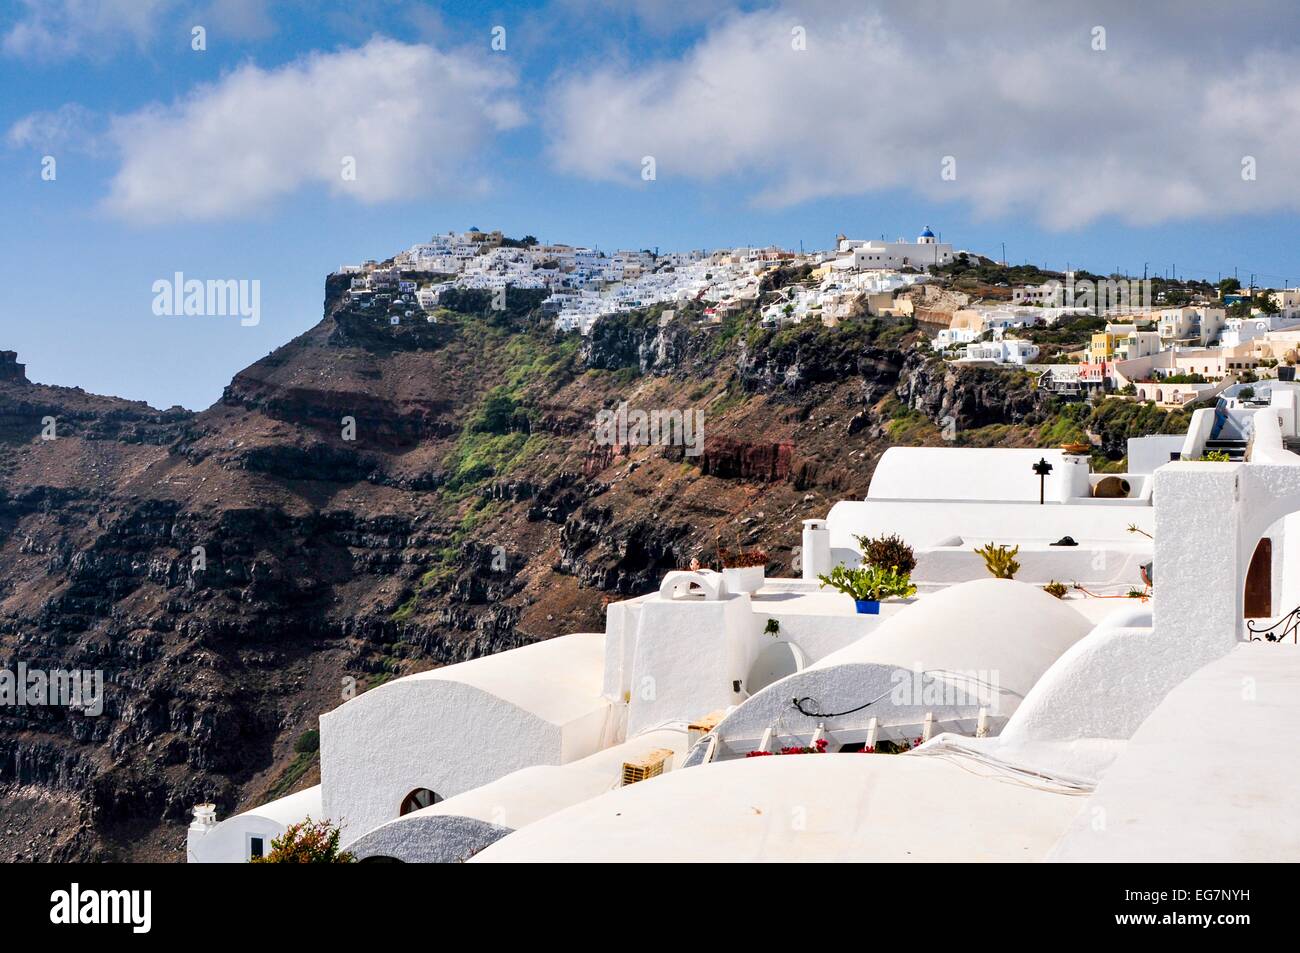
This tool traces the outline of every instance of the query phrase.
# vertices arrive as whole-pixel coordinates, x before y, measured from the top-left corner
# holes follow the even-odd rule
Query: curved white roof
[[[950,730],[967,731],[960,720],[976,718],[981,707],[994,721],[994,730],[1011,714],[1058,657],[1088,633],[1093,624],[1076,610],[1033,585],[989,578],[964,583],[926,595],[887,619],[867,635],[755,693],[729,714],[715,729],[731,754],[749,750],[769,728],[781,738],[822,725],[833,735],[863,727],[874,717],[881,726],[915,724],[927,713]],[[823,715],[796,710],[795,698],[809,701]],[[914,688],[905,691],[899,672],[916,672]],[[927,680],[947,689],[928,696],[921,684]]]
[[[881,457],[873,474],[867,495],[867,499],[1013,501],[1038,503],[1041,482],[1032,470],[1033,464],[1044,458],[1053,466],[1053,473],[1048,478],[1048,497],[1052,496],[1055,477],[1063,473],[1063,451],[1056,449],[937,447],[890,447]]]
[[[393,686],[417,684],[428,681],[456,682],[485,692],[553,724],[562,725],[589,714],[601,691],[605,638],[603,633],[577,633],[550,639],[534,644],[408,676],[389,682],[359,696],[357,701],[379,697]]]
[[[604,793],[621,783],[621,767],[625,761],[655,749],[668,749],[678,756],[685,750],[688,736],[685,730],[660,729],[642,733],[627,741],[565,765],[540,765],[521,769],[482,786],[413,812],[389,823],[398,826],[409,819],[431,816],[462,816],[516,829],[535,822],[562,809]]]
[[[237,818],[260,817],[288,827],[303,820],[309,816],[316,820],[324,819],[322,815],[321,786],[318,784],[298,792],[280,798],[233,816],[228,821]]]
[[[1030,689],[1044,671],[1068,648],[1089,632],[1093,625],[1067,603],[1045,593],[1039,586],[989,578],[962,583],[922,597],[913,605],[886,620],[870,635],[818,660],[804,672],[851,663],[869,663],[918,670],[947,669],[961,671],[997,669],[1000,684],[1022,694]]]
[[[742,759],[682,770],[615,790],[557,813],[500,840],[474,857],[471,862],[906,861],[1041,861],[1082,806],[1081,799],[978,775],[948,760],[907,756],[832,754]]]

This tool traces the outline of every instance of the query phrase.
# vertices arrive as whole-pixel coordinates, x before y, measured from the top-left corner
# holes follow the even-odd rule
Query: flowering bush
[[[252,859],[251,863],[353,863],[356,859],[352,853],[338,851],[342,831],[328,821],[313,821],[309,816],[305,821],[289,826],[283,835],[272,840],[270,852],[265,856]]]
[[[893,742],[885,740],[880,742],[879,753],[890,753],[897,754],[906,752],[915,747],[919,747],[923,742],[922,737],[917,737],[913,741],[903,740],[899,742]],[[877,747],[865,746],[860,753],[878,753]]]
[[[829,743],[824,739],[818,739],[813,746],[795,746],[783,747],[780,752],[783,755],[819,753],[825,753]]]
[[[759,549],[745,551],[743,548],[735,552],[719,548],[719,560],[723,568],[730,568],[765,567],[769,561],[769,555],[765,550]]]
[[[782,747],[778,753],[764,750],[755,750],[747,753],[746,758],[765,756],[770,756],[775,754],[788,755],[818,753],[827,753],[828,742],[824,739],[819,739],[811,746],[790,746]]]

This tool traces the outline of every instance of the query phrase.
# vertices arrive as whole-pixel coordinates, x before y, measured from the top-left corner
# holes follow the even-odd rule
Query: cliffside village
[[[831,327],[852,314],[911,317],[934,332],[932,348],[953,363],[1005,366],[1034,374],[1040,386],[1068,399],[1103,393],[1179,408],[1215,396],[1231,385],[1270,376],[1291,376],[1300,346],[1300,289],[1234,288],[1165,307],[1150,294],[1150,283],[1122,280],[1078,280],[1072,271],[1064,279],[1009,289],[1010,300],[984,300],[944,286],[932,270],[979,256],[955,251],[927,226],[914,241],[859,240],[839,235],[832,251],[801,252],[772,247],[662,253],[648,250],[603,250],[505,237],[501,231],[448,232],[412,246],[389,261],[342,266],[337,273],[350,276],[348,305],[396,325],[407,319],[434,321],[442,298],[449,289],[479,289],[503,296],[511,289],[547,290],[541,307],[552,314],[556,330],[588,334],[599,318],[660,305],[703,305],[703,320],[720,323],[729,313],[756,308],[767,326],[784,326],[812,319]],[[1081,318],[1103,321],[1076,350],[1058,349],[1048,358],[1034,339],[1036,329],[1051,329]],[[784,268],[788,280],[763,282]],[[671,320],[674,308],[662,308],[661,320]]]
[[[763,321],[772,324],[797,323],[811,316],[831,325],[860,309],[865,295],[868,307],[890,311],[897,292],[925,282],[925,268],[953,260],[952,246],[939,243],[928,227],[916,243],[850,240],[840,235],[834,252],[799,253],[774,247],[664,253],[624,250],[607,253],[590,248],[505,238],[500,231],[452,233],[436,236],[393,257],[392,262],[342,266],[337,273],[351,275],[350,301],[356,308],[377,310],[394,323],[417,315],[417,308],[430,317],[448,289],[548,289],[551,293],[541,305],[554,313],[557,330],[588,333],[599,317],[669,303],[703,303],[705,318],[719,321],[730,312],[759,306],[761,279],[781,266],[810,268],[808,279],[781,289],[763,309]]]

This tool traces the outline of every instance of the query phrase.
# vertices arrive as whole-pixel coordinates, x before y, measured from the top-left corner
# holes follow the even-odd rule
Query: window
[[[418,788],[409,793],[403,800],[398,815],[403,816],[414,811],[430,806],[441,801],[442,797],[431,790],[424,788]]]
[[[249,859],[260,858],[264,856],[264,838],[261,836],[256,836],[250,835],[248,840],[249,848]]]

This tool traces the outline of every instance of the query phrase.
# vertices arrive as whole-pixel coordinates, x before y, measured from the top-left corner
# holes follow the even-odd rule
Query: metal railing
[[[1288,637],[1292,638],[1293,642],[1300,644],[1300,607],[1297,607],[1268,627],[1256,628],[1255,620],[1247,620],[1247,629],[1251,634],[1248,641],[1282,642]]]

